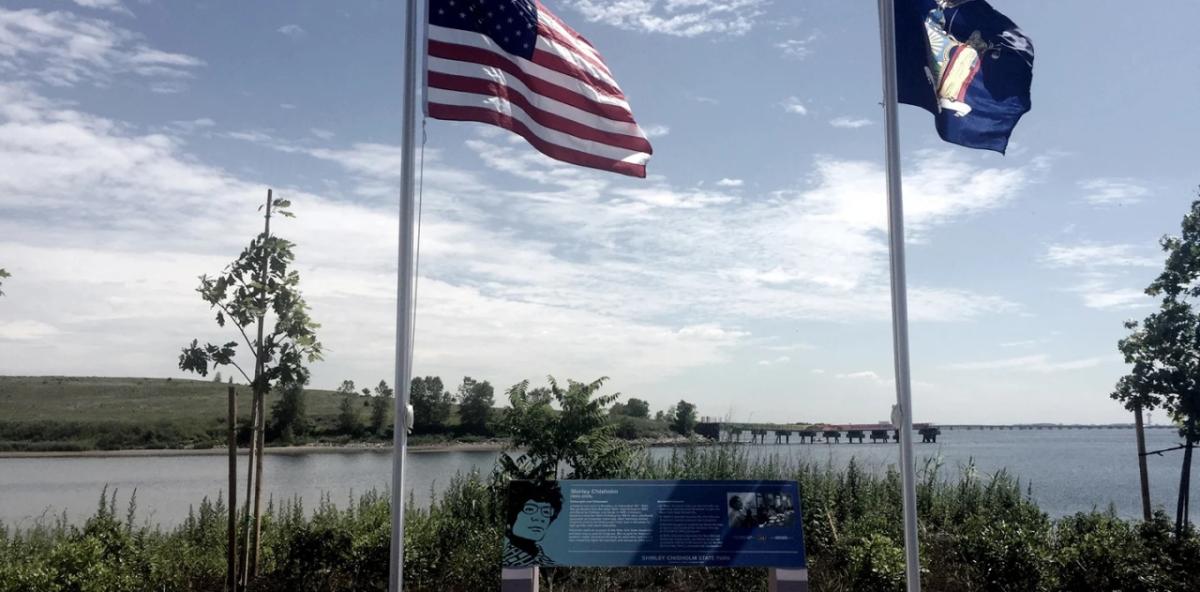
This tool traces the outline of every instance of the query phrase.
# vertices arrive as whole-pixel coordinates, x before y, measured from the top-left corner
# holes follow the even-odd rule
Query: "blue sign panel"
[[[799,495],[796,483],[783,481],[626,481],[568,480],[543,482],[513,481],[508,492],[503,566],[512,567],[539,565],[580,566],[697,566],[806,568]]]

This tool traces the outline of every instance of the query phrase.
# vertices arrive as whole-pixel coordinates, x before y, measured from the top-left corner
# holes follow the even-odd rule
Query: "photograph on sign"
[[[750,492],[727,493],[729,510],[728,527],[733,528],[754,528],[791,527],[795,522],[795,511],[790,497],[782,493]]]
[[[548,566],[751,566],[801,569],[806,566],[798,489],[794,481],[605,481],[567,480],[554,482],[513,481],[508,489],[503,564],[507,567]]]

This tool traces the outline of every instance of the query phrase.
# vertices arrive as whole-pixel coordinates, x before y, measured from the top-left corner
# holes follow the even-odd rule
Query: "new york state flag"
[[[934,114],[939,135],[946,141],[968,147],[1005,152],[1012,132],[1022,115],[1030,110],[1034,50],[1032,42],[1014,23],[983,0],[895,0],[899,102],[923,108]]]

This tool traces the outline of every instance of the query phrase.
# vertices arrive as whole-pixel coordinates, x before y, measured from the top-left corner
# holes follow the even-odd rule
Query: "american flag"
[[[522,136],[536,149],[553,158],[578,165],[644,178],[652,149],[643,130],[635,122],[628,102],[596,48],[535,0],[430,0],[427,57],[427,113],[435,119],[484,122],[502,127]]]

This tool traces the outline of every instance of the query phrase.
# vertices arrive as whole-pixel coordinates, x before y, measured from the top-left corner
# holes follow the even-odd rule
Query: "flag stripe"
[[[607,70],[599,67],[595,61],[582,54],[574,51],[553,35],[539,35],[536,47],[540,52],[534,56],[534,62],[551,68],[561,73],[586,79],[591,84],[612,95],[624,97],[623,93]],[[551,30],[540,26],[539,33],[550,33]]]
[[[428,42],[428,52],[430,56],[472,63],[496,68],[522,80],[530,89],[570,105],[620,121],[633,122],[628,103],[622,98],[610,96],[579,80],[548,69],[522,58],[510,58],[507,54],[497,53],[492,50],[456,42],[447,42],[432,38]]]
[[[642,135],[640,128],[633,124],[615,122],[588,114],[551,100],[545,100],[536,94],[528,94],[516,80],[497,81],[477,78],[469,75],[453,75],[442,70],[429,72],[428,83],[431,88],[493,96],[507,100],[525,111],[536,122],[548,128],[614,146],[644,152],[650,152],[650,144]]]
[[[518,105],[502,97],[449,90],[431,87],[428,91],[431,108],[434,103],[452,106],[484,108],[499,112],[522,123],[529,133],[550,144],[576,150],[590,152],[611,160],[623,160],[631,158],[649,159],[649,152],[640,149],[620,147],[549,128],[539,123]]]
[[[430,40],[471,48],[507,58],[517,67],[543,79],[568,88],[582,85],[587,87],[587,95],[597,95],[597,100],[619,104],[628,110],[628,105],[623,94],[615,84],[593,84],[593,77],[585,76],[580,69],[560,57],[549,56],[550,52],[555,51],[555,46],[547,43],[539,37],[532,60],[509,54],[496,45],[494,41],[482,34],[450,28],[430,26]],[[431,44],[430,51],[434,50]]]
[[[520,121],[490,108],[468,107],[431,103],[429,107],[430,115],[439,119],[482,122],[492,124],[514,132],[526,139],[534,148],[555,159],[577,165],[611,171],[641,178],[646,177],[645,162],[618,160],[602,157],[595,154],[559,146],[541,139],[534,134]]]
[[[573,47],[578,51],[582,53],[589,54],[603,65],[603,59],[598,50],[584,37],[572,29],[564,23],[555,15],[547,9],[539,2],[539,24],[544,24],[548,27],[552,28]]]

